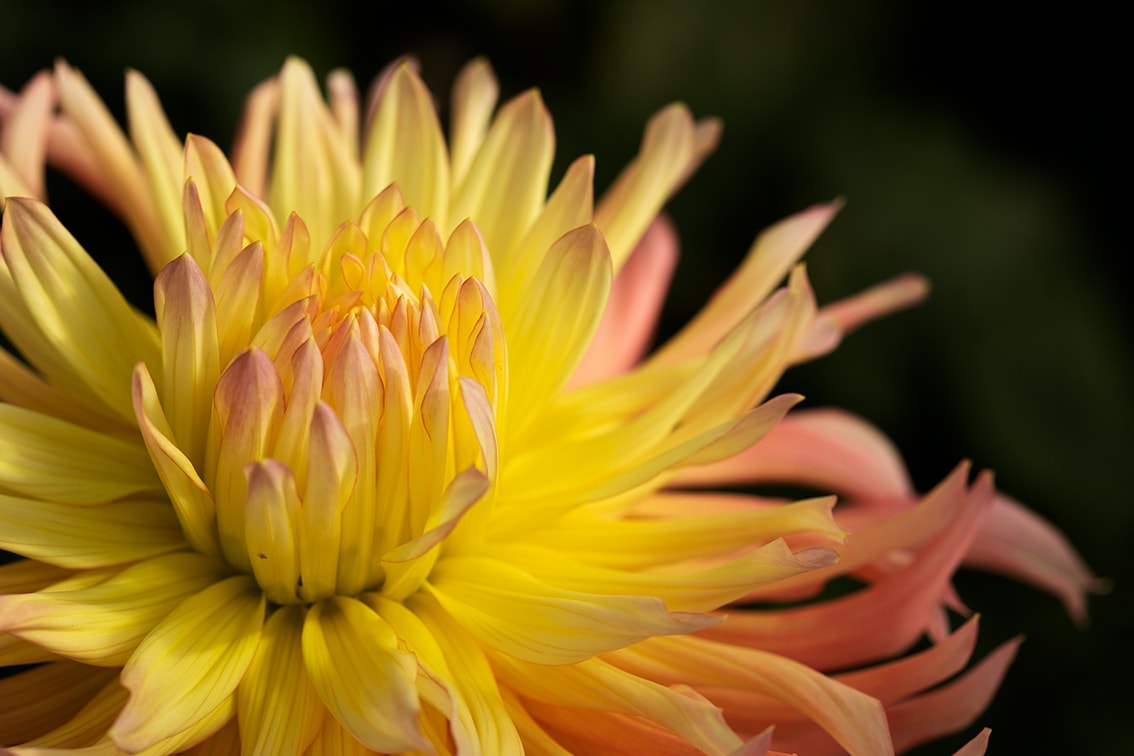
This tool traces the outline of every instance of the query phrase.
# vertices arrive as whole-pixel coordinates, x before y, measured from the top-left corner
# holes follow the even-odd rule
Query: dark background
[[[635,152],[645,118],[671,100],[685,100],[697,114],[722,116],[726,131],[719,151],[670,205],[685,251],[665,321],[671,328],[687,319],[738,261],[759,229],[816,201],[844,197],[849,204],[806,259],[820,299],[828,301],[908,269],[928,274],[935,291],[926,305],[855,334],[835,355],[789,373],[782,388],[803,391],[810,405],[837,404],[869,417],[899,443],[921,488],[929,488],[965,456],[996,471],[998,484],[1060,525],[1099,573],[1116,581],[1112,594],[1092,600],[1092,627],[1077,630],[1054,599],[1008,581],[969,573],[957,578],[962,597],[983,615],[982,650],[1022,632],[1029,636],[996,702],[979,722],[994,728],[991,753],[1117,753],[1130,739],[1131,610],[1134,465],[1130,281],[1122,266],[1132,247],[1128,238],[1131,118],[1118,105],[1130,101],[1131,28],[1111,12],[1080,4],[1047,15],[1030,7],[989,9],[990,3],[861,0],[853,10],[823,2],[588,2],[504,0],[416,3],[410,9],[372,2],[373,22],[343,0],[285,0],[263,5],[204,0],[160,7],[122,1],[76,5],[0,0],[0,81],[12,89],[60,55],[81,69],[120,115],[124,68],[139,68],[156,86],[176,128],[230,143],[244,94],[292,53],[306,57],[320,75],[337,66],[351,67],[362,85],[392,58],[407,52],[421,59],[424,77],[443,104],[457,68],[476,54],[490,57],[507,97],[537,84],[556,121],[558,143],[555,182],[575,155],[597,153],[600,190]],[[138,302],[148,297],[149,281],[126,236],[107,236],[99,218],[88,219],[63,180],[49,187],[64,220]],[[974,729],[923,753],[948,753],[978,730]]]

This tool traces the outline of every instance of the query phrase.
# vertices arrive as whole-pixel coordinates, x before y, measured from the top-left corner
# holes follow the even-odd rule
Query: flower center
[[[400,601],[418,588],[442,551],[476,537],[475,517],[464,516],[487,493],[495,462],[494,414],[504,385],[503,337],[489,290],[491,274],[477,229],[466,221],[444,243],[433,223],[405,208],[383,224],[370,219],[341,225],[318,260],[301,268],[295,264],[296,248],[288,250],[293,275],[275,277],[266,249],[258,305],[260,324],[218,377],[206,445],[204,479],[215,500],[221,554],[235,569],[253,574],[271,601],[284,605],[373,591]],[[218,303],[226,293],[215,286]]]

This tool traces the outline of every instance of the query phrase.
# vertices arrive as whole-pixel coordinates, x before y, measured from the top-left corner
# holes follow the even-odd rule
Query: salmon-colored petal
[[[929,295],[929,285],[927,279],[917,274],[906,274],[869,288],[858,294],[820,308],[815,330],[795,358],[799,360],[813,359],[835,349],[841,338],[868,322],[919,304]]]
[[[733,689],[784,703],[807,716],[852,754],[877,754],[892,753],[889,730],[880,702],[793,660],[760,650],[725,645],[698,637],[655,638],[607,657],[612,664],[663,684],[684,682],[713,696],[709,689]],[[746,731],[759,732],[776,721],[751,704],[739,709],[725,707],[726,718],[733,726]],[[772,737],[776,749],[785,749],[776,732]]]
[[[821,669],[835,669],[886,657],[906,650],[927,629],[931,609],[935,607],[945,585],[960,562],[991,503],[992,493],[990,477],[986,474],[981,477],[972,490],[956,498],[953,517],[946,529],[916,555],[905,569],[849,596],[803,607],[772,612],[740,611],[731,613],[728,622],[705,631],[705,637],[724,642],[780,653]]]
[[[52,77],[47,71],[41,71],[28,82],[15,99],[14,107],[4,119],[0,134],[0,155],[13,175],[8,181],[4,180],[5,169],[0,169],[0,196],[20,195],[46,200],[45,187],[45,166],[56,94]]]
[[[76,129],[70,140],[78,142],[76,151],[92,154],[94,161],[84,159],[73,162],[74,167],[94,168],[96,186],[103,182],[120,201],[115,205],[134,234],[151,269],[156,272],[173,256],[183,250],[168,250],[154,199],[143,168],[134,150],[106,107],[81,74],[61,60],[55,65],[55,80],[63,112]],[[89,174],[81,173],[76,177],[82,181]]]
[[[804,409],[790,414],[760,442],[738,455],[707,466],[683,470],[675,482],[681,485],[718,485],[768,483],[788,483],[807,486],[823,491],[870,499],[887,498],[907,499],[914,492],[902,459],[889,439],[863,420],[842,410],[830,409]]]
[[[1020,643],[1018,639],[1003,644],[957,680],[908,701],[889,707],[887,712],[894,735],[895,746],[900,749],[906,749],[970,726],[988,705],[1015,656]]]
[[[114,670],[101,670],[68,661],[50,663],[0,679],[0,735],[5,743],[16,744],[34,740],[66,722],[86,705],[115,675]]]
[[[955,752],[954,756],[983,756],[986,752],[991,733],[990,728],[984,728],[976,737],[960,749]]]
[[[1086,592],[1105,592],[1108,582],[1096,578],[1063,536],[1050,523],[1007,496],[997,495],[987,517],[965,558],[966,565],[1005,574],[1048,591],[1060,598],[1072,619],[1081,624],[1086,621]]]

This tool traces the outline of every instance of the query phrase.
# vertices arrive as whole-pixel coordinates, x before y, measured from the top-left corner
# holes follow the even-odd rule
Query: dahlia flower
[[[658,211],[715,145],[720,127],[673,104],[650,120],[639,154],[596,205],[592,200],[593,157],[579,157],[549,194],[554,131],[538,92],[525,92],[496,110],[498,86],[486,62],[473,61],[455,83],[447,141],[430,95],[409,62],[399,60],[381,76],[364,111],[348,74],[332,73],[325,100],[308,65],[289,59],[278,76],[253,90],[231,158],[205,137],[176,138],[149,83],[138,73],[127,74],[128,137],[78,72],[62,63],[0,100],[0,195],[7,197],[0,240],[0,325],[14,350],[0,353],[0,547],[23,558],[0,568],[0,663],[16,668],[0,682],[0,742],[13,754],[709,753],[890,753],[968,726],[988,702],[1016,649],[1014,639],[969,668],[978,618],[953,628],[948,611],[966,611],[949,587],[952,573],[966,559],[1054,590],[1077,618],[1093,579],[1058,533],[963,465],[926,496],[915,493],[891,444],[862,420],[836,410],[789,411],[801,397],[771,393],[787,367],[827,352],[860,323],[922,299],[926,283],[908,275],[836,304],[818,307],[799,259],[838,208],[820,204],[770,228],[698,317],[651,353],[648,345],[676,256],[676,235]],[[154,274],[154,319],[130,305],[43,201],[46,163],[65,171],[122,216]],[[837,495],[790,502],[713,489],[784,482]],[[837,598],[822,589],[840,576],[856,579],[860,589]],[[984,752],[985,731],[964,750]]]

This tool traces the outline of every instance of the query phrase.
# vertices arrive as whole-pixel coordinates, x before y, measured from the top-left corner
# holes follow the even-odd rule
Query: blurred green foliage
[[[683,236],[683,258],[663,327],[671,330],[691,316],[739,259],[760,228],[814,202],[843,196],[849,203],[807,259],[821,301],[843,296],[906,269],[924,272],[934,284],[933,298],[919,309],[870,326],[829,357],[789,373],[783,387],[805,392],[811,405],[838,404],[867,416],[897,440],[920,487],[928,488],[964,456],[997,470],[999,484],[1060,525],[1116,590],[1092,603],[1093,626],[1076,630],[1053,599],[999,579],[964,574],[959,581],[962,597],[983,616],[982,650],[1024,631],[1029,637],[996,703],[978,722],[994,727],[992,753],[1114,753],[1128,740],[1131,611],[1134,463],[1129,277],[1126,273],[1130,116],[1120,112],[1119,99],[1129,100],[1130,25],[1066,7],[1058,14],[997,12],[971,0],[947,4],[868,0],[852,4],[755,2],[488,0],[371,5],[374,21],[344,0],[237,3],[208,0],[178,4],[1,0],[0,81],[13,88],[60,55],[79,67],[120,113],[123,69],[138,68],[154,82],[177,130],[202,133],[227,146],[246,90],[276,71],[288,53],[306,57],[319,72],[347,65],[363,84],[394,56],[413,53],[441,103],[460,64],[480,53],[492,59],[506,97],[538,84],[557,122],[557,175],[579,153],[597,153],[600,188],[633,156],[646,117],[671,100],[685,100],[698,115],[719,115],[726,127],[720,150],[669,206]],[[106,237],[102,217],[86,218],[64,181],[50,184],[61,215],[140,304],[149,298],[149,281],[124,234]],[[923,750],[943,754],[977,730],[967,735]]]

